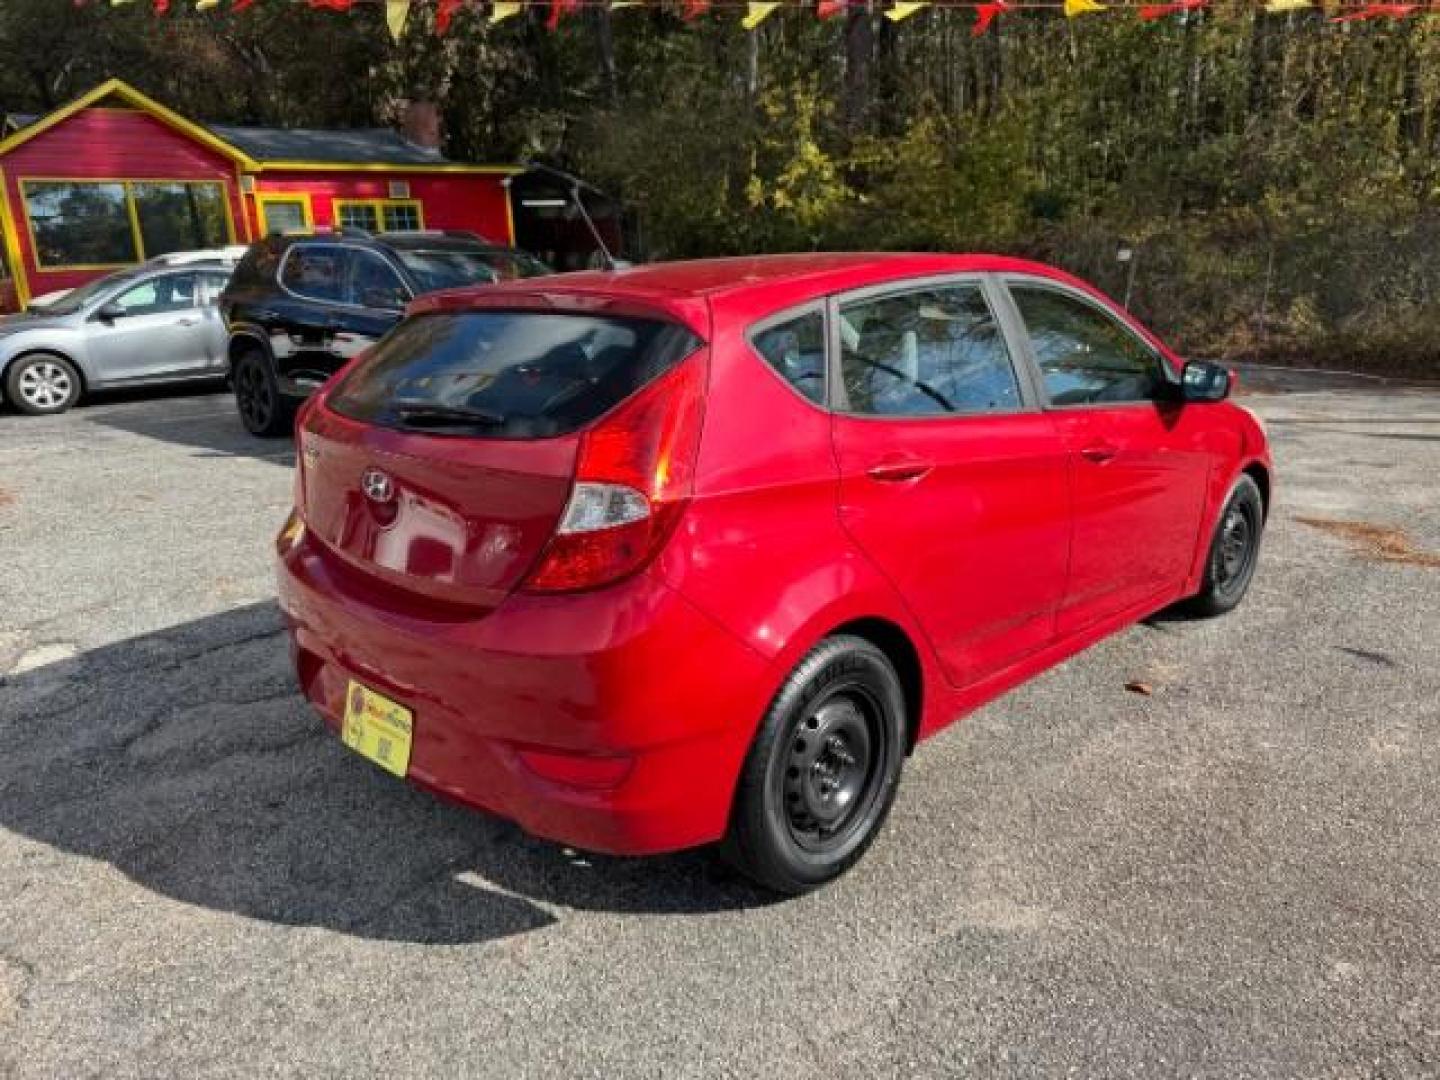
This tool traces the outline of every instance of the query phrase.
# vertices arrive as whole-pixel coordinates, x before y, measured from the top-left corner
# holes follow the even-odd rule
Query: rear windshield
[[[402,321],[333,391],[326,403],[341,415],[384,426],[444,434],[523,439],[563,435],[578,429],[609,410],[693,351],[701,342],[689,329],[660,320],[578,314],[486,311],[426,314]]]
[[[417,280],[420,293],[476,284],[487,284],[549,274],[550,270],[544,263],[522,252],[452,250],[417,250],[397,249],[395,254]]]

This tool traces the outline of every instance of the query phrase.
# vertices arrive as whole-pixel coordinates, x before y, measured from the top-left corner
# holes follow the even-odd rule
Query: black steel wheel
[[[831,880],[857,862],[881,828],[895,796],[905,750],[905,698],[893,666],[877,646],[856,636],[838,635],[822,642],[804,658],[787,680],[768,711],[742,771],[723,853],[733,866],[763,886],[785,894],[798,894]]]
[[[1190,609],[1201,615],[1218,615],[1232,610],[1244,597],[1255,574],[1265,519],[1265,508],[1259,488],[1250,475],[1242,475],[1236,482],[1220,514],[1208,554],[1202,588],[1189,602]]]
[[[293,410],[279,392],[272,372],[263,355],[257,351],[250,351],[241,355],[235,365],[233,376],[234,390],[238,412],[246,429],[256,436],[273,437],[289,433]]]

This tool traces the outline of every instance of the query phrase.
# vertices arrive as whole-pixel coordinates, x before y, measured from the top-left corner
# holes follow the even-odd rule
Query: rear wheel
[[[1263,499],[1256,483],[1250,476],[1242,474],[1233,487],[1220,516],[1208,554],[1202,588],[1186,605],[1193,613],[1210,616],[1226,613],[1238,605],[1246,593],[1255,573],[1265,516]]]
[[[838,635],[821,642],[792,672],[766,714],[742,771],[723,852],[733,866],[763,886],[783,894],[800,894],[835,878],[859,860],[882,827],[894,799],[903,761],[906,729],[904,695],[893,666],[875,645],[858,637]]]
[[[252,350],[242,354],[236,362],[233,375],[234,391],[238,410],[243,424],[250,433],[262,437],[275,437],[289,433],[293,420],[294,406],[281,395],[270,367],[260,352]]]
[[[22,412],[33,415],[55,414],[68,410],[80,399],[81,380],[78,372],[68,359],[54,354],[38,354],[24,357],[12,363],[6,375],[5,385],[6,397]]]

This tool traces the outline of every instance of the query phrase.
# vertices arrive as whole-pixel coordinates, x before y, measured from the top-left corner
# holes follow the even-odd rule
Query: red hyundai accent
[[[913,745],[973,708],[1118,629],[1181,600],[1205,615],[1234,608],[1253,577],[1271,489],[1271,463],[1262,426],[1227,400],[1230,373],[1210,363],[1184,362],[1093,288],[1044,265],[986,256],[845,254],[726,259],[580,274],[439,294],[415,301],[406,320],[312,399],[300,416],[296,509],[278,540],[281,596],[304,692],[348,746],[416,785],[513,819],[532,833],[586,849],[640,855],[720,841],[730,861],[765,886],[792,894],[820,885],[854,864],[882,826]]]

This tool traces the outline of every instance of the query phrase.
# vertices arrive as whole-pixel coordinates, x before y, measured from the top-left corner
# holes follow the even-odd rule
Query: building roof
[[[421,146],[406,139],[395,131],[382,128],[331,129],[274,128],[210,123],[207,128],[219,138],[257,161],[303,161],[337,164],[441,165],[450,163],[438,150]]]

